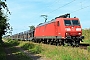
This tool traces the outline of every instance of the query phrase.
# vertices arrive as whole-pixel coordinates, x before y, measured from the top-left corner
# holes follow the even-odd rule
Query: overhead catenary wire
[[[73,11],[69,13],[75,13],[76,12],[84,9],[90,7],[90,5],[83,7],[81,4],[81,8]],[[54,10],[48,13],[49,14],[65,6],[75,1],[76,0],[74,0],[70,2]],[[86,0],[82,0],[84,1]],[[81,1],[81,3],[82,3],[82,2]]]
[[[52,11],[48,13],[48,14],[52,13],[57,10],[64,7],[65,6],[74,2],[75,1],[77,0],[73,0],[63,5]],[[71,13],[69,14],[74,13],[83,9],[90,7],[90,6],[84,6],[86,7],[81,6],[81,8],[73,11],[68,13]],[[81,2],[85,1],[87,0],[84,0]],[[40,20],[40,17],[39,18]]]
[[[58,4],[56,3],[60,2],[60,0],[56,0],[52,2],[54,2],[55,3],[51,3],[51,4],[46,6],[46,7],[41,9],[42,12],[43,10],[52,6],[55,4]]]
[[[43,8],[39,11],[41,12],[45,10],[47,7],[47,9],[53,5],[60,1],[61,0],[55,0],[49,5],[44,5],[47,6]]]
[[[57,3],[61,1],[62,0],[56,0],[52,2],[55,2],[51,4],[46,6],[47,7],[42,8],[40,12],[47,8],[48,8]],[[40,19],[41,17],[41,15],[45,15],[46,14],[42,14],[36,19]]]
[[[90,5],[83,7],[74,11],[73,11],[69,13],[74,13],[83,9],[90,7]]]
[[[63,5],[52,11],[47,14],[49,14],[65,6],[72,3],[73,2],[77,0],[72,0],[74,1],[71,1]]]

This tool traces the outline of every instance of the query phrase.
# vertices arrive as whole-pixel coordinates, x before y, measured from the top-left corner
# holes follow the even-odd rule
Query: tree
[[[7,6],[6,1],[7,0],[2,1],[0,0],[0,43],[2,43],[2,36],[6,34],[4,33],[8,32],[6,31],[10,29],[10,27],[9,29],[10,25],[11,24],[7,23],[8,19],[8,16],[7,11],[10,15],[10,13]],[[6,14],[5,15],[4,10],[6,10]],[[2,10],[2,8],[3,8],[3,9]]]
[[[34,30],[35,28],[33,25],[28,27],[30,27],[30,30]]]
[[[7,9],[7,13],[8,11],[10,15],[10,12],[8,8],[6,2],[5,4],[6,0],[2,1],[0,0],[0,10],[0,12],[2,8],[1,7],[3,7],[6,11]]]

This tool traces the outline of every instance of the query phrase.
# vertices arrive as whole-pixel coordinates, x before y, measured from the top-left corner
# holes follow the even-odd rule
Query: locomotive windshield
[[[64,20],[65,26],[69,26],[76,25],[80,25],[79,21],[77,20]]]
[[[80,25],[79,21],[77,20],[72,20],[72,24],[75,25]]]
[[[64,22],[66,26],[70,26],[71,25],[71,21],[69,20],[64,20]]]

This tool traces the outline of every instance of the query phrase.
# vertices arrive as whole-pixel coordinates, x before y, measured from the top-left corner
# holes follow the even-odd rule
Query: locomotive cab
[[[76,19],[64,20],[65,28],[65,33],[66,39],[70,39],[74,37],[79,39],[83,39],[81,26],[78,18],[74,18]]]
[[[68,42],[72,44],[73,45],[79,46],[81,40],[81,43],[83,38],[84,40],[84,36],[82,36],[82,30],[80,22],[78,18],[66,18],[64,19],[65,33],[65,37],[64,35],[65,39],[65,42],[69,43]]]
[[[82,39],[84,39],[84,36],[82,36],[82,28],[81,28],[81,25],[79,19],[75,17],[75,18],[70,18],[70,14],[63,15],[57,18],[56,17],[57,27],[56,30],[57,30],[57,35],[59,37],[61,36],[61,39],[64,41],[64,43],[68,43],[72,45],[76,45],[76,46],[79,46],[80,43],[80,41],[82,42]],[[69,16],[68,15],[69,15]],[[67,18],[68,17],[68,18]]]

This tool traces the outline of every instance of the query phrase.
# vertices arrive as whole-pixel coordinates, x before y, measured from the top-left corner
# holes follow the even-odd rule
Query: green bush
[[[40,45],[36,45],[34,48],[30,49],[30,52],[38,54],[42,52],[43,49],[42,49]]]
[[[15,46],[19,44],[18,40],[14,40],[8,39],[8,41],[6,41],[10,44],[8,45]]]
[[[25,49],[30,51],[32,53],[36,53],[37,54],[41,53],[43,49],[42,49],[41,45],[37,45],[29,42],[22,42],[18,45],[21,47]]]
[[[31,49],[35,47],[35,45],[31,43],[26,43],[21,46],[21,47],[25,49]]]
[[[4,46],[9,46],[7,47],[16,46],[19,44],[18,40],[14,40],[8,39],[4,42]]]

